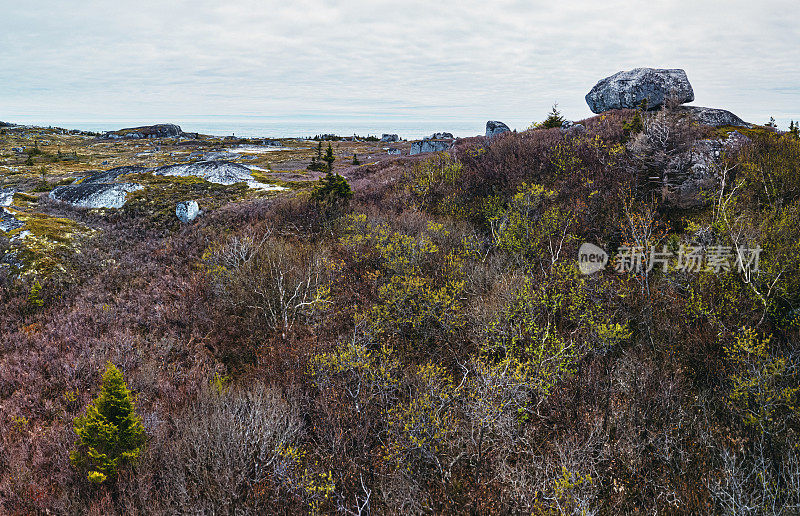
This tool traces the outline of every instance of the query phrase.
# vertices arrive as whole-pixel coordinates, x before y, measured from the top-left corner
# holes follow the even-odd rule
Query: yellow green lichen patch
[[[144,189],[129,194],[123,210],[133,214],[145,216],[156,222],[162,223],[177,220],[175,214],[176,203],[183,201],[193,200],[197,201],[201,209],[205,211],[218,207],[233,200],[240,199],[247,196],[249,192],[248,186],[244,183],[239,183],[232,185],[222,185],[209,182],[203,179],[191,176],[184,177],[172,176],[156,176],[149,173],[143,174],[131,174],[124,176],[123,180],[137,183],[143,185]]]
[[[23,264],[23,274],[31,274],[39,276],[47,276],[55,272],[61,272],[65,270],[63,263],[64,259],[76,250],[79,240],[90,234],[94,231],[70,219],[55,217],[41,213],[26,213],[21,211],[11,210],[15,217],[24,223],[23,227],[11,231],[6,235],[12,239],[17,239],[20,250],[18,257]]]

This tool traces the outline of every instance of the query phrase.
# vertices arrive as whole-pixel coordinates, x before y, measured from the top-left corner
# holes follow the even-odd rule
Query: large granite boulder
[[[637,68],[632,70],[619,72],[598,82],[585,97],[590,109],[595,113],[600,113],[613,109],[635,109],[645,100],[647,109],[655,109],[663,105],[670,96],[674,96],[678,103],[686,103],[694,100],[694,92],[683,69],[669,69]]]
[[[188,223],[194,220],[200,213],[199,206],[197,202],[193,200],[189,201],[185,201],[177,203],[176,208],[176,216],[184,223]]]
[[[725,126],[746,127],[752,126],[745,122],[740,118],[731,112],[723,109],[694,106],[678,106],[679,110],[688,114],[700,123],[706,125],[717,127]]]
[[[502,122],[498,121],[487,121],[486,126],[486,130],[485,137],[492,137],[506,132],[510,132],[510,128]]]
[[[390,143],[399,142],[400,140],[399,135],[397,134],[388,134],[384,133],[381,138],[381,141]]]
[[[102,137],[106,139],[118,139],[123,138],[132,139],[155,138],[160,138],[179,137],[183,135],[183,132],[179,126],[174,124],[156,124],[152,125],[130,128],[126,128],[115,131],[106,132]]]
[[[249,184],[254,181],[250,169],[240,164],[224,161],[199,161],[199,162],[170,165],[164,166],[157,168],[152,172],[156,175],[185,177],[190,176],[198,177],[213,183],[225,185],[230,185],[241,182],[245,182]]]
[[[442,152],[451,148],[453,143],[452,140],[437,140],[428,139],[420,141],[412,142],[409,151],[409,155],[413,155],[425,153],[438,152]]]
[[[48,196],[52,199],[70,204],[77,207],[90,208],[121,208],[126,202],[128,193],[143,189],[141,185],[130,183],[83,183],[55,187]]]

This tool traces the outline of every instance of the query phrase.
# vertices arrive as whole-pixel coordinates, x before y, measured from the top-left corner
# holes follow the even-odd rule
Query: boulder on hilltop
[[[680,69],[637,68],[629,71],[622,71],[603,79],[596,84],[585,97],[587,104],[594,113],[600,113],[613,109],[635,109],[645,102],[647,109],[656,109],[666,103],[667,99],[672,97],[680,104],[694,101],[694,93],[685,71]]]

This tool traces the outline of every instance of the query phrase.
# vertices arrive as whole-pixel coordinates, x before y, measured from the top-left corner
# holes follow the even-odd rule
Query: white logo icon
[[[608,255],[602,248],[590,243],[583,243],[579,249],[578,258],[578,263],[581,274],[589,275],[604,269],[608,261]]]

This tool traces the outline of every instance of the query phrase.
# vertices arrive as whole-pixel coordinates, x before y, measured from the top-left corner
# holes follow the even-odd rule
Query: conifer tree
[[[539,124],[537,124],[537,128],[555,128],[560,127],[565,120],[557,108],[559,104],[554,103],[553,107],[545,120]]]
[[[358,160],[357,155],[358,154],[354,154],[353,157],[352,164],[355,165],[359,165],[362,163]]]
[[[332,149],[330,142],[327,148],[325,156],[321,159],[327,163],[327,172],[329,173],[332,171],[333,163],[335,159]]]
[[[101,392],[96,399],[87,406],[85,413],[74,420],[74,428],[78,437],[77,448],[70,455],[71,462],[77,467],[87,472],[88,479],[95,483],[101,483],[114,477],[121,466],[135,461],[140,455],[146,438],[140,417],[136,414],[134,399],[124,380],[121,372],[109,362],[102,378]]]

